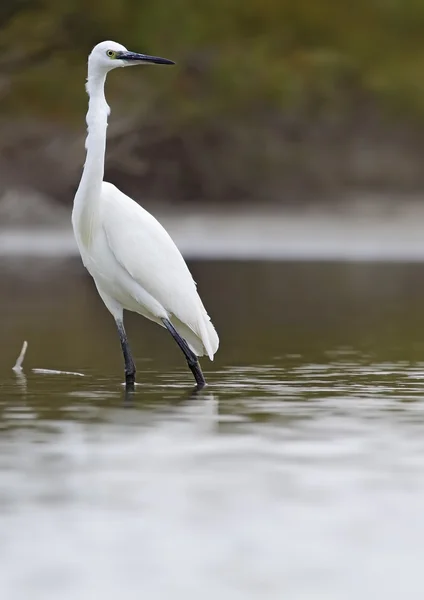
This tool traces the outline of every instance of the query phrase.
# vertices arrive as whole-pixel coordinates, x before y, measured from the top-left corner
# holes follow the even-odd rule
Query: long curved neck
[[[89,106],[86,118],[88,133],[85,146],[87,152],[82,177],[74,201],[73,219],[74,225],[81,237],[87,244],[90,240],[93,225],[101,200],[101,188],[103,180],[106,143],[107,120],[110,110],[105,98],[104,89],[106,74],[92,73],[89,66],[86,88],[89,96]]]

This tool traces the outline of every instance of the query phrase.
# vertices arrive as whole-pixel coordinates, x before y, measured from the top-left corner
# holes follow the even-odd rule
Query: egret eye
[[[116,56],[116,52],[112,50],[108,50],[107,49],[106,54],[109,58],[115,58]]]

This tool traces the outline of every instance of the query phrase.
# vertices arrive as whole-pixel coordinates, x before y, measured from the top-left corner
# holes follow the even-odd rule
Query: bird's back
[[[200,338],[202,345],[211,359],[218,348],[219,342],[218,336],[198,294],[194,280],[180,252],[167,232],[155,218],[130,198],[118,190],[114,185],[104,182],[102,188],[102,197],[100,218],[108,246],[116,261],[129,277],[167,311],[177,329],[184,330],[180,332],[199,355],[203,354],[202,349],[195,338]],[[127,291],[134,296],[134,290]],[[125,307],[134,310],[131,306]]]

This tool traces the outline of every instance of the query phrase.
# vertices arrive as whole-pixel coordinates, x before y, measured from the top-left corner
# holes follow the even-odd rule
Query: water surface
[[[421,569],[424,546],[424,269],[418,264],[375,264],[199,262],[191,265],[201,292],[221,336],[221,348],[214,362],[202,361],[210,386],[198,396],[191,393],[192,381],[178,349],[163,329],[130,314],[126,324],[139,371],[135,395],[126,396],[122,384],[122,361],[114,325],[77,259],[16,259],[2,261],[0,389],[0,595],[7,600],[165,599],[297,599],[422,598],[424,591]],[[11,370],[24,339],[30,343],[22,375],[15,375]],[[84,376],[34,374],[33,367],[81,372]]]

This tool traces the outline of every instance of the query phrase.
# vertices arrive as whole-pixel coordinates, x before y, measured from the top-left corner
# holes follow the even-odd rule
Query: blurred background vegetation
[[[146,68],[122,70],[109,76],[107,94],[112,110],[109,132],[107,178],[138,199],[177,201],[271,201],[290,204],[309,199],[342,199],[345,191],[364,190],[421,192],[424,187],[424,8],[423,0],[281,0],[202,0],[1,0],[0,11],[0,187],[22,185],[65,202],[71,202],[84,159],[85,114],[87,103],[84,87],[87,56],[94,44],[110,38],[133,50],[165,56],[178,62],[174,69]]]

